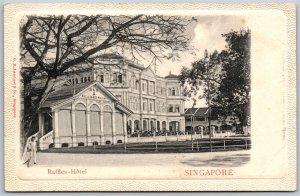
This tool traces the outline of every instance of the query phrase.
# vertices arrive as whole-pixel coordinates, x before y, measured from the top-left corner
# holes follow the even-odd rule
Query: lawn
[[[137,153],[189,153],[210,152],[210,144],[209,139],[198,139],[200,140],[188,141],[166,142],[161,142],[137,143],[123,144],[96,146],[67,147],[63,148],[52,148],[42,152],[46,152],[77,153],[86,153],[109,154]],[[212,138],[212,152],[223,151],[247,150],[251,148],[251,140],[248,138],[224,138],[220,139],[216,138]]]

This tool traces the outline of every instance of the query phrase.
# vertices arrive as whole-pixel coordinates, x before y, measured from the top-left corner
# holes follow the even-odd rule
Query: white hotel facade
[[[46,149],[51,145],[55,147],[72,146],[83,146],[113,144],[126,142],[128,137],[132,134],[138,132],[167,130],[168,131],[185,131],[184,98],[182,94],[183,88],[179,83],[178,76],[171,74],[165,77],[158,76],[150,66],[146,68],[144,66],[133,63],[120,56],[113,54],[109,54],[97,59],[88,66],[75,70],[69,70],[65,75],[60,78],[61,82],[50,94],[39,112],[39,121],[40,145],[42,149]],[[38,87],[39,83],[43,83],[43,79],[37,79],[32,83]]]

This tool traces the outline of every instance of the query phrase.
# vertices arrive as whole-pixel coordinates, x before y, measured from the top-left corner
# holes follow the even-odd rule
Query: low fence
[[[132,137],[133,136],[128,136],[127,143],[134,143],[153,142],[159,142],[178,141],[189,141],[198,139],[209,138],[209,136],[207,133],[206,135],[202,134],[197,134],[197,133],[190,135],[192,134],[169,134],[165,133],[162,137],[162,135],[155,135],[143,137],[143,135],[137,134]],[[236,135],[237,134],[230,132],[226,132],[228,133],[214,133],[212,136],[212,138],[226,138],[231,137]]]
[[[215,138],[212,140],[202,138],[202,139],[189,140],[173,142],[160,141],[158,140],[151,142],[143,143],[142,140],[138,143],[132,144],[124,144],[117,147],[116,145],[113,149],[117,151],[132,152],[178,152],[203,151],[201,152],[208,151],[216,151],[235,150],[239,150],[241,149],[246,150],[251,149],[251,138],[229,138],[223,139],[219,138]]]
[[[142,141],[133,143],[127,143],[111,145],[97,145],[81,147],[65,148],[55,149],[50,149],[50,152],[58,152],[81,153],[105,153],[109,154],[114,153],[157,153],[155,152],[164,153],[181,153],[198,152],[221,151],[242,150],[246,150],[251,149],[251,139],[242,137],[240,138],[229,138],[223,139],[219,138],[215,138],[210,141],[210,140],[206,138],[189,141],[173,141],[167,142],[165,141],[161,142],[157,140],[153,142],[146,142]]]

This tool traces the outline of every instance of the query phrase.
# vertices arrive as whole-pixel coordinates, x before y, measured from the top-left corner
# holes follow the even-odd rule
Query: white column
[[[149,117],[148,122],[148,130],[151,130],[151,121]]]
[[[87,146],[91,146],[92,144],[91,139],[90,124],[90,112],[88,109],[86,112],[86,122],[87,136]]]
[[[42,137],[44,134],[44,117],[42,113],[40,112],[38,112],[38,122],[39,130],[41,134]]]
[[[72,103],[71,116],[71,120],[72,136],[72,146],[74,147],[78,146],[76,138],[76,131],[75,122],[76,120],[75,115],[76,109],[75,111],[75,107]]]
[[[215,137],[215,127],[213,126],[211,126],[212,137]]]
[[[127,117],[125,113],[123,113],[123,123],[124,137],[124,143],[127,143]]]
[[[166,124],[166,130],[169,130],[169,121],[167,119]]]
[[[116,142],[115,139],[116,141],[115,134],[115,109],[113,106],[112,119],[112,144],[116,144]]]
[[[185,133],[185,120],[183,119],[180,120],[181,131]]]
[[[203,137],[203,127],[201,125],[200,129],[200,133],[202,139]]]
[[[59,139],[59,135],[58,122],[58,112],[56,109],[52,114],[52,120],[54,135],[54,146],[55,148],[59,148],[61,147]]]
[[[105,145],[104,142],[104,134],[103,119],[103,111],[100,111],[100,145]]]
[[[131,133],[135,132],[134,131],[134,121],[136,120],[132,119],[131,124]]]

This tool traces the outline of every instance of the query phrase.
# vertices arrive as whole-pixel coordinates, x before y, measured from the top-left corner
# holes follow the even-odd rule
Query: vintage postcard
[[[296,190],[296,51],[295,5],[291,4],[6,4],[4,8],[4,71],[5,131],[4,135],[5,153],[5,191],[292,191]]]

